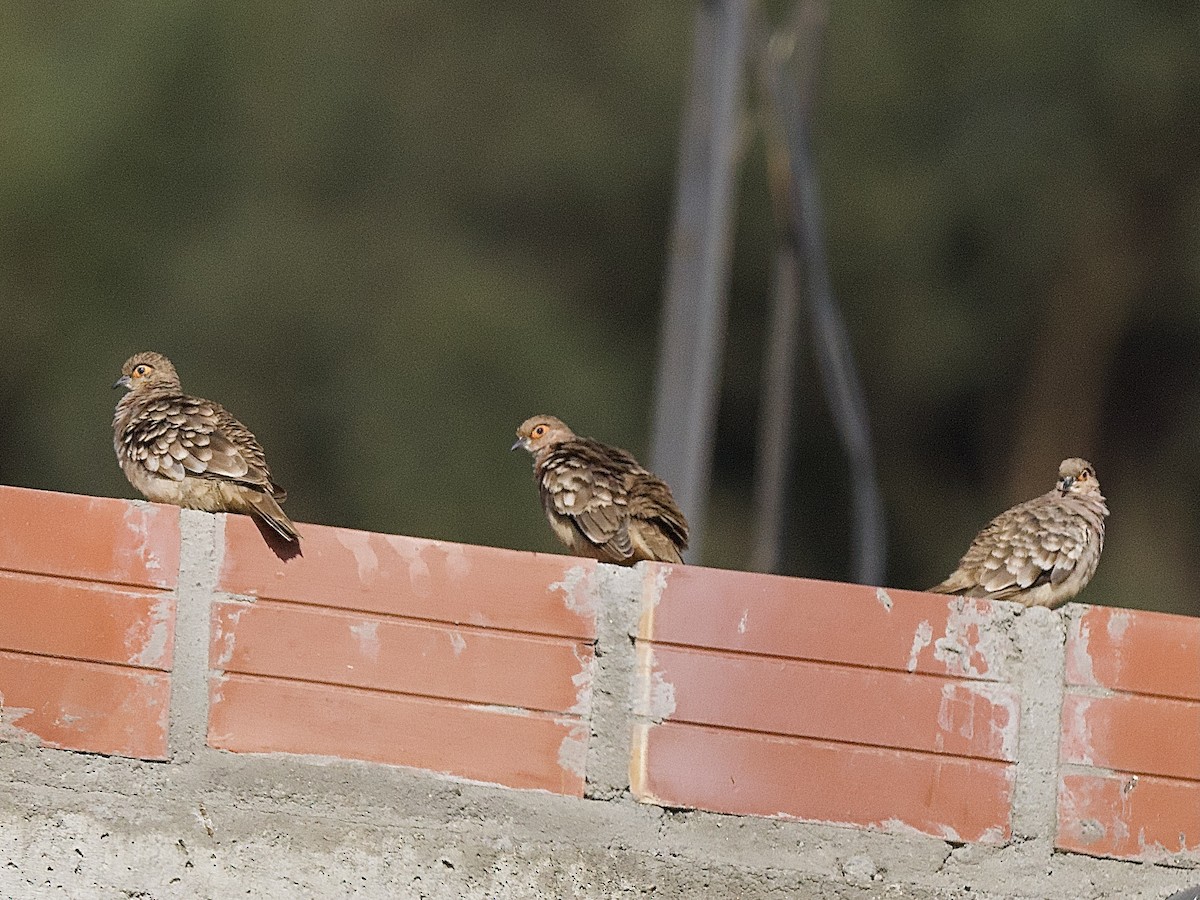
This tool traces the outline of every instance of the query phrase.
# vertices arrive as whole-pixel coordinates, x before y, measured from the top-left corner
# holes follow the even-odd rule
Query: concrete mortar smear
[[[1198,873],[1078,857],[1033,855],[1026,844],[993,849],[972,845],[953,851],[943,841],[797,823],[656,809],[627,800],[582,801],[539,792],[516,792],[364,764],[204,751],[188,764],[154,764],[8,745],[0,747],[0,760],[11,779],[0,805],[0,894],[17,898],[302,896],[515,898],[610,897],[880,898],[1015,900],[1161,898],[1188,885]]]

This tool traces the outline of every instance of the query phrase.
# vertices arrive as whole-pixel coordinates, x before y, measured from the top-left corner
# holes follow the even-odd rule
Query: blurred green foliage
[[[512,547],[558,550],[539,512],[526,455],[507,453],[515,425],[534,412],[555,412],[581,431],[647,455],[658,320],[694,6],[681,3],[264,3],[11,3],[0,14],[0,306],[7,332],[0,358],[0,483],[132,497],[111,453],[112,382],[130,352],[154,348],[172,356],[189,391],[220,400],[260,435],[295,519]],[[1200,8],[1196,4],[872,2],[833,2],[817,137],[834,285],[848,318],[871,407],[891,536],[891,585],[920,588],[941,579],[990,515],[1051,485],[1059,458],[1080,453],[1096,463],[1113,511],[1104,563],[1083,600],[1200,613],[1200,505],[1198,393],[1200,238]],[[714,489],[704,563],[744,567],[750,555],[754,438],[769,267],[774,241],[755,98],[750,97]],[[847,479],[811,362],[804,362],[789,572],[832,578],[847,577]]]

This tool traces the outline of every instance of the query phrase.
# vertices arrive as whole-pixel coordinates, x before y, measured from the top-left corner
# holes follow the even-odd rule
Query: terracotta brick
[[[171,668],[176,602],[172,594],[38,576],[0,572],[0,617],[5,622],[0,632],[0,649],[163,670]]]
[[[3,651],[0,656],[0,738],[60,748],[147,759],[164,759],[167,754],[167,733],[170,681],[165,673],[77,661],[31,656]]]
[[[635,798],[656,804],[738,814],[787,817],[896,831],[914,830],[952,840],[998,843],[1009,838],[1013,769],[1010,764],[758,734],[673,723],[638,727],[630,778]]]
[[[592,647],[567,639],[491,631],[260,600],[254,603],[219,603],[215,605],[210,665],[217,670],[288,678],[547,711],[578,711],[590,695]]]
[[[1005,641],[994,628],[984,641],[980,630],[996,613],[996,605],[983,601],[858,585],[685,566],[647,567],[645,613],[639,626],[639,638],[670,643],[944,675],[1004,680]]]
[[[582,796],[587,726],[575,717],[549,715],[362,690],[234,675],[213,681],[210,704],[209,745],[237,752],[282,752],[319,755],[414,767],[484,782]]]
[[[1062,776],[1059,789],[1057,847],[1091,855],[1151,861],[1184,854],[1200,854],[1200,783],[1141,776],[1106,773],[1069,773]]]
[[[1068,690],[1064,701],[1061,755],[1063,762],[1114,769],[1121,771],[1200,780],[1200,703],[1135,695],[1100,697],[1083,696]]]
[[[1120,691],[1159,695],[1200,701],[1200,619],[1182,616],[1105,607],[1086,607],[1071,621],[1067,644],[1067,680],[1069,684],[1101,687]]]
[[[589,588],[595,562],[570,557],[514,551],[312,525],[302,526],[303,555],[284,562],[271,552],[248,517],[227,515],[225,525],[226,544],[219,588],[232,593],[437,621],[591,640],[595,633],[594,613],[589,604]]]
[[[1015,760],[1019,703],[1016,690],[1007,685],[785,659],[641,644],[639,650],[643,683],[650,692],[644,712],[656,718],[795,736],[1003,760]],[[674,709],[653,709],[664,701]]]
[[[44,574],[145,587],[174,588],[178,577],[179,556],[178,508],[162,505],[0,486],[0,569]]]

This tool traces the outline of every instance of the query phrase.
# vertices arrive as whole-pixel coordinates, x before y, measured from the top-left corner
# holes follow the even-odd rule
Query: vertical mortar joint
[[[1049,859],[1056,839],[1061,721],[1065,690],[1066,652],[1066,611],[1060,612],[1032,606],[1016,618],[1016,635],[1020,654],[1017,676],[1021,699],[1018,747],[1013,800],[1012,831],[1015,839],[1030,841]]]
[[[212,599],[217,586],[224,545],[224,516],[184,509],[180,516],[180,568],[177,596],[174,663],[171,678],[169,749],[172,762],[188,762],[206,745],[209,689],[209,651]]]
[[[589,588],[596,617],[595,660],[585,782],[585,796],[594,799],[612,799],[628,793],[634,674],[636,665],[634,640],[640,608],[643,565],[629,568],[598,564]]]

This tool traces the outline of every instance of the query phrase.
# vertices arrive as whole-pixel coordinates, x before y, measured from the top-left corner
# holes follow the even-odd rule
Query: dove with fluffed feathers
[[[930,592],[1015,601],[1028,606],[1056,607],[1072,599],[1087,585],[1097,568],[1103,548],[1106,516],[1110,515],[1093,466],[1082,458],[1068,458],[1061,463],[1056,486],[1045,494],[1014,507],[994,518],[975,538],[956,569],[946,580],[931,588]]]
[[[630,453],[587,437],[579,437],[559,418],[541,414],[527,419],[517,430],[517,439],[512,448],[522,447],[533,454],[534,474],[546,516],[557,538],[575,554],[617,564],[632,565],[641,560],[683,563],[681,554],[688,544],[688,524],[665,482],[641,466]]]
[[[295,527],[280,506],[287,493],[274,482],[263,451],[253,433],[216,402],[184,394],[175,368],[168,358],[156,352],[141,352],[127,359],[114,386],[128,389],[117,405],[113,421],[115,449],[119,465],[133,487],[152,501],[212,512],[251,513],[287,542],[299,542]]]

